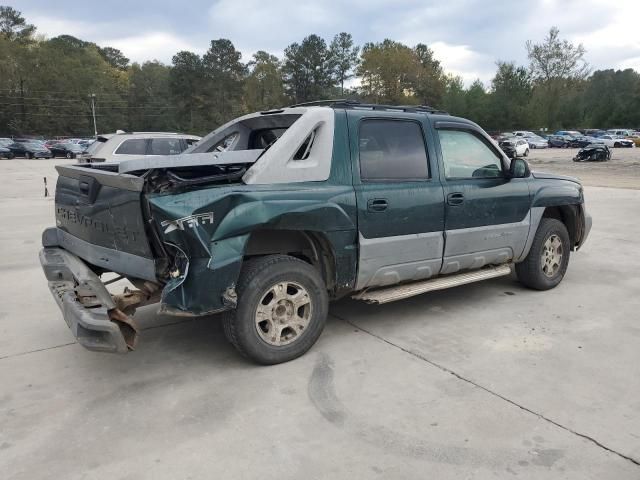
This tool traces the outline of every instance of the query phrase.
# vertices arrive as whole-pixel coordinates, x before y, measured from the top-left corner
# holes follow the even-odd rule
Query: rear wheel
[[[551,218],[543,218],[536,233],[530,250],[525,260],[515,265],[517,277],[527,287],[538,290],[547,290],[555,287],[562,281],[568,266],[570,251],[570,240],[568,232],[565,226],[561,221]]]
[[[225,333],[228,339],[241,354],[260,364],[275,364],[292,360],[302,355],[317,341],[324,327],[328,310],[328,297],[325,284],[317,270],[306,262],[287,255],[271,255],[250,260],[244,264],[237,286],[238,303],[236,310],[226,312],[223,320]]]
[[[620,148],[621,144],[619,142],[615,142],[617,143],[614,143],[614,148]]]
[[[73,154],[70,152],[66,152],[66,155],[65,155],[67,159],[71,159],[73,158]]]
[[[524,153],[524,157],[527,157],[529,154],[529,149],[527,148]]]
[[[33,156],[30,152],[26,152],[25,154],[25,158],[28,159],[34,158],[33,157]]]

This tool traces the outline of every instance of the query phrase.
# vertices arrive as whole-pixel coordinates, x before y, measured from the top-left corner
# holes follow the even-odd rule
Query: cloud
[[[431,46],[447,70],[462,76],[467,84],[478,77],[486,82],[494,75],[496,60],[514,61],[522,65],[528,63],[525,46],[527,40],[541,42],[553,24],[559,28],[561,37],[584,44],[587,49],[587,61],[595,68],[640,68],[640,38],[637,27],[637,0],[617,0],[614,5],[608,0],[521,0],[517,2],[489,2],[481,0],[329,0],[306,2],[299,0],[192,0],[185,2],[170,0],[145,1],[113,0],[108,8],[99,8],[97,2],[82,0],[22,0],[24,16],[38,27],[39,32],[51,36],[68,34],[103,45],[115,46],[132,60],[141,61],[156,58],[167,63],[178,50],[187,49],[201,53],[207,49],[212,39],[229,38],[242,53],[246,62],[256,50],[266,50],[280,56],[289,43],[298,42],[311,33],[319,34],[328,42],[339,31],[351,32],[357,44],[390,38],[413,46],[417,43],[425,43]]]
[[[430,45],[436,56],[441,62],[446,72],[461,76],[467,86],[475,80],[480,79],[484,83],[488,83],[495,72],[495,65],[489,57],[485,54],[479,53],[473,50],[467,45],[451,45],[444,42],[435,42]]]
[[[171,59],[176,52],[183,50],[188,50],[199,54],[203,54],[203,49],[196,47],[175,34],[163,32],[155,32],[151,31],[138,35],[112,40],[105,40],[97,43],[103,46],[108,45],[120,49],[131,61],[142,62],[149,60],[158,60],[165,63],[171,63]]]

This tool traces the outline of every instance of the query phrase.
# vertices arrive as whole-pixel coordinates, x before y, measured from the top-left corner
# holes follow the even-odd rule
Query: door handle
[[[451,193],[447,195],[447,202],[448,204],[453,206],[460,205],[464,202],[464,194],[460,193],[461,192],[457,192],[455,193]]]
[[[367,202],[367,207],[368,211],[375,212],[380,212],[386,210],[388,207],[388,203],[387,199],[381,198],[377,198],[373,199],[369,199]]]

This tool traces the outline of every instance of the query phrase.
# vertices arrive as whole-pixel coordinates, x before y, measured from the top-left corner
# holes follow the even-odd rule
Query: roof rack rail
[[[334,104],[355,103],[360,103],[356,100],[352,100],[343,98],[344,99],[329,99],[312,101],[299,103],[290,106],[290,108],[296,107],[313,106],[333,106]]]
[[[392,105],[376,104],[362,103],[356,100],[350,99],[330,99],[328,100],[323,100],[307,102],[291,105],[291,107],[316,106],[328,106],[334,108],[344,108],[361,109],[385,111],[400,111],[410,113],[426,113],[443,114],[448,115],[448,112],[426,105]]]

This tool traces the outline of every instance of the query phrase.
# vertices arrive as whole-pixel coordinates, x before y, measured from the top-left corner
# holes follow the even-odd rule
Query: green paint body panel
[[[198,316],[234,307],[226,294],[235,287],[251,234],[262,229],[311,232],[330,246],[335,262],[332,296],[337,297],[354,291],[358,274],[359,234],[372,239],[451,230],[522,221],[532,207],[583,204],[582,188],[576,181],[544,175],[510,180],[506,178],[451,180],[445,179],[436,125],[443,118],[477,129],[474,124],[465,120],[435,115],[336,109],[332,164],[329,179],[325,181],[269,185],[234,184],[199,187],[178,193],[144,194],[142,201],[148,204],[151,217],[161,240],[175,248],[182,263],[178,276],[169,280],[163,291],[162,305],[166,312]],[[423,132],[429,165],[430,179],[391,183],[364,183],[360,181],[358,129],[361,121],[368,118],[389,118],[418,122]],[[162,223],[213,211],[213,221],[198,223],[191,228],[169,230],[161,227]],[[372,212],[367,207],[369,200],[385,198],[391,207],[385,212]],[[462,192],[468,201],[463,207],[447,205],[447,193]]]

